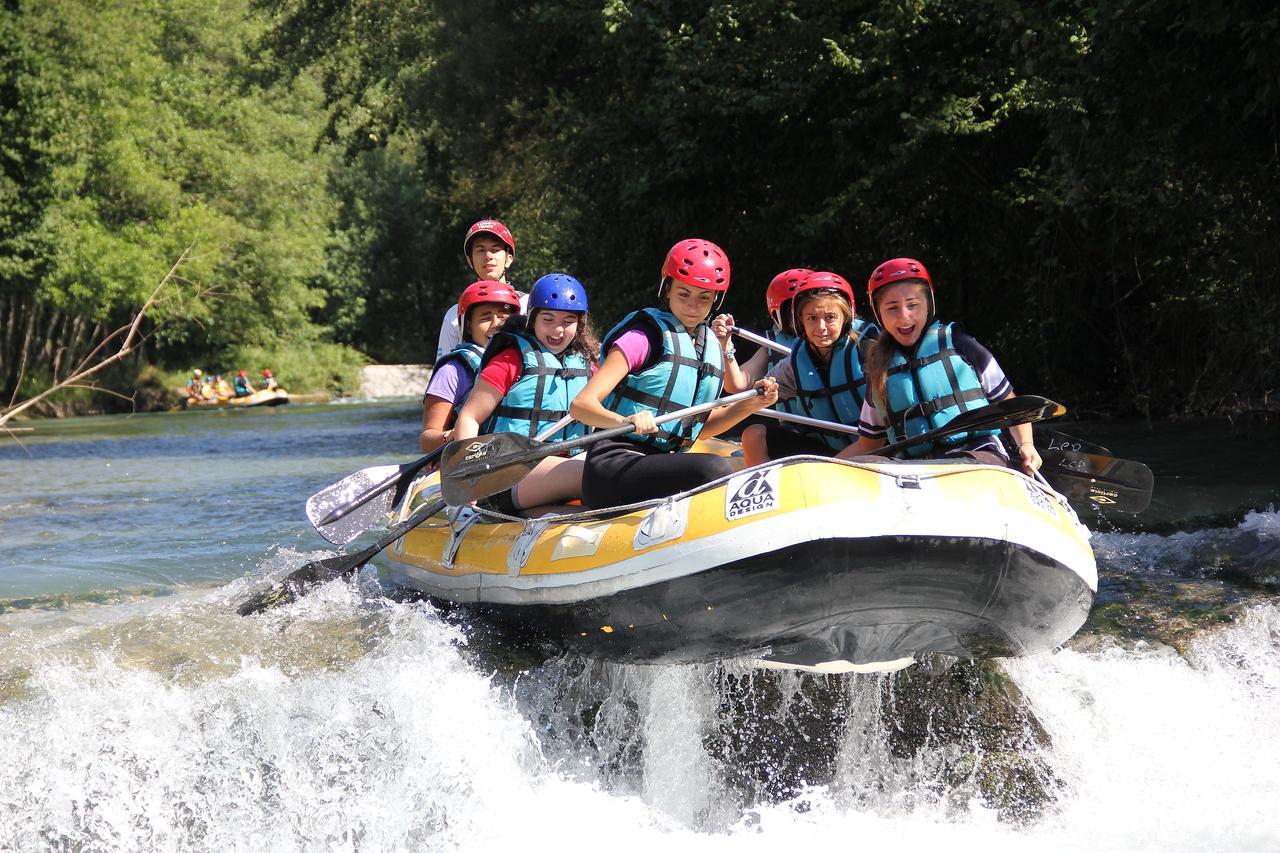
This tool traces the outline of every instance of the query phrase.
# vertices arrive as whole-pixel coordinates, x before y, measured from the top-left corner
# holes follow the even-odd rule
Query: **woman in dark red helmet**
[[[776,400],[776,385],[768,379],[755,383],[767,389],[765,394],[695,417],[655,425],[657,416],[717,399],[722,389],[724,343],[712,332],[706,320],[729,286],[729,261],[721,249],[708,241],[690,238],[673,245],[664,262],[659,290],[660,306],[633,311],[604,337],[601,368],[572,402],[571,413],[581,423],[604,429],[632,423],[635,432],[622,438],[595,442],[588,452],[583,477],[583,503],[594,508],[628,504],[689,490],[732,473],[728,461],[716,455],[684,453],[699,435],[714,436]]]

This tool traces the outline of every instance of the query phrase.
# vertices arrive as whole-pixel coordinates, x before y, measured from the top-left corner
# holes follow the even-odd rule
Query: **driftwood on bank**
[[[182,281],[179,270],[191,258],[194,242],[182,252],[130,321],[104,337],[60,379],[57,373],[62,358],[55,358],[53,381],[50,387],[28,399],[20,402],[16,399],[18,382],[14,383],[14,397],[5,408],[0,408],[0,431],[13,433],[21,430],[7,425],[9,421],[60,391],[71,388],[81,388],[124,396],[96,384],[95,375],[108,366],[120,362],[135,352],[164,322],[156,323],[149,332],[142,329],[148,311],[161,300],[163,291],[176,281]],[[60,319],[56,311],[50,323],[50,336]],[[34,330],[29,319],[26,333],[29,338]],[[83,326],[83,318],[74,318],[73,324],[78,321]],[[44,348],[49,349],[53,343],[47,340]],[[19,378],[25,367],[25,360],[19,371]]]

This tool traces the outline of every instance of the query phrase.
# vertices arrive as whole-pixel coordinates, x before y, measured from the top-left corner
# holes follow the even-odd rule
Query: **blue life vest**
[[[866,392],[866,380],[863,364],[866,337],[855,340],[846,334],[834,345],[829,364],[823,365],[814,359],[811,348],[804,341],[795,347],[790,358],[797,392],[794,402],[799,414],[812,418],[835,422],[854,427],[858,425]],[[835,451],[841,450],[853,443],[856,436],[819,431],[813,433]]]
[[[788,334],[776,326],[765,332],[765,337],[794,351],[799,340],[796,336]],[[776,365],[788,359],[788,355],[769,348],[765,348],[767,360],[766,373],[773,370]],[[802,414],[797,400],[793,398],[785,400],[779,400],[774,406],[778,410],[794,414]]]
[[[911,357],[896,346],[886,377],[888,412],[881,405],[877,406],[887,426],[888,440],[892,442],[915,436],[948,423],[959,414],[989,405],[977,372],[953,347],[953,325],[934,321],[922,334]],[[925,457],[962,446],[966,441],[978,436],[995,435],[997,431],[986,430],[952,435],[935,443],[925,443],[906,450],[910,457]]]
[[[532,437],[568,415],[571,402],[587,383],[591,374],[589,362],[583,355],[576,353],[560,357],[546,349],[521,323],[509,321],[492,337],[481,361],[481,367],[514,343],[519,349],[523,369],[521,375],[503,397],[494,411],[481,427],[481,433],[513,432]],[[587,427],[575,421],[549,437],[547,441],[558,442],[585,434]]]
[[[696,341],[673,314],[656,308],[646,308],[631,313],[609,332],[602,347],[602,359],[616,338],[633,318],[640,318],[655,325],[661,334],[662,352],[657,361],[645,370],[627,375],[602,403],[604,407],[624,417],[643,411],[650,411],[655,417],[717,399],[721,393],[723,373],[723,353],[719,342],[704,323],[696,328]],[[660,424],[657,432],[649,435],[629,434],[624,438],[666,451],[683,451],[694,442],[709,414],[709,413]]]

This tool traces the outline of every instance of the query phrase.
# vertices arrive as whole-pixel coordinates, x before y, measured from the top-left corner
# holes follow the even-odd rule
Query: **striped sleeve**
[[[975,339],[961,330],[957,329],[953,332],[953,345],[958,353],[971,365],[978,374],[981,385],[988,401],[993,402],[1003,399],[1013,392],[1011,383],[991,352]]]

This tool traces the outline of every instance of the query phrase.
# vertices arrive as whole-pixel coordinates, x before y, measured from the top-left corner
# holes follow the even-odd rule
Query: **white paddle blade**
[[[306,514],[314,529],[325,539],[334,545],[344,545],[373,527],[382,524],[391,510],[395,489],[391,488],[340,518],[327,524],[321,523],[334,511],[359,499],[363,494],[391,479],[397,478],[401,472],[400,466],[388,465],[363,469],[324,489],[309,498],[306,503]]]

